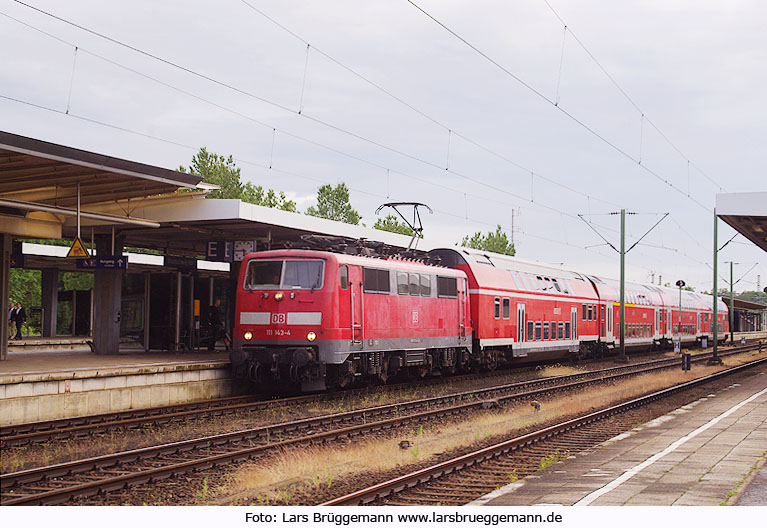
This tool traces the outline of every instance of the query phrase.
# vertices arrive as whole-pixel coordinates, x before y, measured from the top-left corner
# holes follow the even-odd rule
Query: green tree
[[[245,202],[268,207],[281,209],[286,211],[297,212],[295,202],[288,200],[283,192],[278,193],[271,189],[265,189],[261,186],[254,186],[251,182],[242,183],[240,169],[235,164],[232,156],[225,157],[214,153],[210,153],[203,146],[193,158],[189,168],[179,166],[179,172],[188,173],[201,176],[204,182],[217,185],[221,188],[208,193],[206,198],[223,199],[239,199]]]
[[[285,193],[281,191],[278,193],[271,189],[266,190],[261,186],[255,186],[248,181],[243,188],[241,199],[246,202],[267,207],[279,209],[292,212],[297,212],[296,205],[294,201],[287,199]]]
[[[317,207],[312,206],[307,209],[306,214],[313,216],[339,221],[351,224],[358,225],[361,219],[359,213],[351,206],[349,198],[349,191],[345,183],[339,183],[335,188],[328,184],[323,185],[319,188],[317,196]]]
[[[476,232],[473,236],[469,237],[468,235],[464,237],[460,245],[466,247],[477,249],[513,256],[515,255],[515,249],[514,244],[510,242],[507,236],[499,224],[494,232],[491,231],[484,235],[480,232]]]
[[[400,222],[395,215],[388,215],[384,218],[379,218],[373,226],[373,228],[385,231],[411,236],[413,235],[413,231],[405,222]]]

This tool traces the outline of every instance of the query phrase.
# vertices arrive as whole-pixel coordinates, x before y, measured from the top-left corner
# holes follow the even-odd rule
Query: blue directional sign
[[[128,266],[128,256],[102,256],[100,257],[93,257],[78,259],[76,265],[78,269],[110,269],[127,270]]]

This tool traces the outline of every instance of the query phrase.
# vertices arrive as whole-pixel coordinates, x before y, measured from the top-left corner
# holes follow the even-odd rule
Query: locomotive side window
[[[389,294],[390,292],[389,275],[389,270],[385,270],[368,268],[363,268],[363,287],[365,293],[378,293]]]
[[[345,290],[349,288],[349,282],[348,267],[345,265],[341,265],[339,268],[341,289]]]
[[[420,292],[421,296],[430,297],[431,295],[431,277],[427,275],[420,275]]]
[[[527,325],[527,340],[534,340],[534,322],[528,320]]]
[[[500,298],[495,296],[494,301],[494,318],[499,320],[500,316]]]
[[[503,319],[510,319],[510,299],[508,298],[503,298],[502,311],[502,315]]]
[[[446,297],[453,298],[457,297],[457,288],[456,279],[452,277],[443,277],[437,276],[437,291],[438,297]]]
[[[400,295],[409,295],[409,283],[408,274],[403,272],[397,272],[397,293]]]
[[[412,296],[420,296],[420,278],[418,274],[412,273],[409,276],[409,294]]]

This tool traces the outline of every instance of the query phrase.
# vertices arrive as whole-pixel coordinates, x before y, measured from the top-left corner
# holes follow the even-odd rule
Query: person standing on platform
[[[9,339],[14,333],[14,326],[15,322],[16,310],[13,301],[11,301],[9,306],[8,319],[8,333]]]
[[[220,299],[216,298],[213,304],[209,307],[208,316],[209,324],[211,328],[212,335],[210,344],[208,346],[208,350],[211,351],[215,349],[215,344],[219,339],[223,339],[227,350],[230,348],[231,340],[225,328],[225,326],[220,313]]]
[[[24,309],[20,302],[17,302],[16,305],[15,322],[16,326],[16,335],[14,339],[18,340],[22,340],[22,326],[26,321],[26,314]]]

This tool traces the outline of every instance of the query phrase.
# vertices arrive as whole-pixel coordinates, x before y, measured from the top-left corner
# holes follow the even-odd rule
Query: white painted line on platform
[[[620,476],[603,487],[596,490],[574,504],[576,506],[585,506],[590,504],[603,495],[615,489],[621,484],[666,455],[674,451],[688,441],[711,427],[723,419],[727,417],[739,409],[767,392],[767,387],[757,393],[742,401],[693,431],[684,437],[674,442],[662,451],[650,457],[643,462],[626,471]]]

